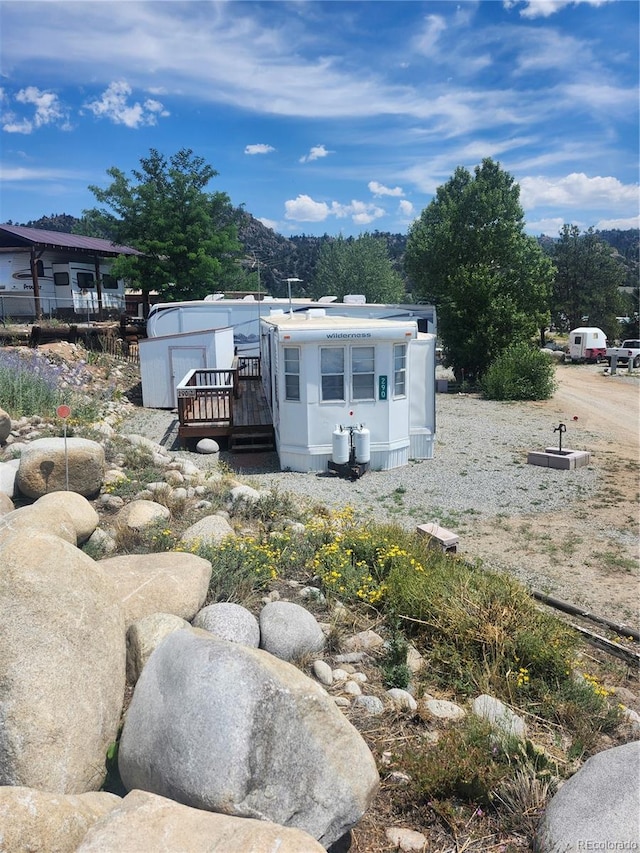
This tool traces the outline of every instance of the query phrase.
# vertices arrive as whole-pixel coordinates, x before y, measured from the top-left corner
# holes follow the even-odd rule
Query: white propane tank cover
[[[349,444],[349,433],[338,426],[332,433],[332,461],[337,464],[346,464],[349,460],[350,451]]]
[[[365,426],[355,428],[354,433],[355,459],[357,463],[370,463],[370,431]]]

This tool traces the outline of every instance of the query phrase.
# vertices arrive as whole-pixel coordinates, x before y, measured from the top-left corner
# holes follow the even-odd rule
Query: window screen
[[[320,352],[321,358],[321,397],[322,401],[327,401],[344,400],[344,348],[330,347],[332,348],[321,348]]]
[[[284,351],[285,392],[285,400],[300,401],[300,350],[296,347],[286,347]]]
[[[353,347],[351,352],[352,372],[352,400],[375,399],[375,347]]]
[[[394,376],[393,397],[406,396],[406,362],[407,348],[406,344],[396,344],[394,347]]]
[[[88,288],[94,288],[94,277],[93,273],[81,272],[77,272],[77,281],[78,287],[83,289]]]

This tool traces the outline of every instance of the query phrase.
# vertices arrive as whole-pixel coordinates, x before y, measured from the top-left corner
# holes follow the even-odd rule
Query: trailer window
[[[79,288],[83,289],[90,288],[94,288],[94,277],[93,273],[81,272],[77,272],[77,283]]]
[[[102,284],[104,289],[118,289],[118,283],[117,279],[113,276],[108,274],[102,274]]]
[[[69,286],[69,272],[55,272],[54,275],[54,282],[56,286]]]
[[[322,401],[344,401],[344,348],[330,347],[324,347],[320,349],[321,361],[321,397]]]
[[[284,354],[285,395],[285,400],[294,401],[300,401],[300,349],[297,347],[284,347]]]
[[[375,399],[375,347],[353,347],[351,351],[352,395],[352,400],[371,400]]]
[[[396,344],[394,347],[394,374],[393,397],[399,397],[406,396],[406,358],[407,348],[406,344]]]

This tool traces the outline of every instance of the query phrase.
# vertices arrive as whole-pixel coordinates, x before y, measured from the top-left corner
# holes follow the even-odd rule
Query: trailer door
[[[170,384],[171,403],[174,408],[177,404],[176,387],[182,380],[190,370],[204,368],[207,366],[206,361],[206,347],[202,346],[180,346],[178,347],[169,347],[169,362]]]

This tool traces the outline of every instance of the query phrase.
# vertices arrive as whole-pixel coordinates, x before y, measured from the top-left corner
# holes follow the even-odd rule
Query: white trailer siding
[[[140,366],[143,406],[154,408],[174,408],[176,404],[176,387],[191,369],[199,368],[226,369],[231,367],[234,355],[233,332],[231,328],[220,329],[143,339],[139,341]]]
[[[435,360],[436,336],[427,334],[419,334],[417,338],[411,342],[408,355],[409,359],[408,372],[410,415],[410,447],[409,454],[411,459],[433,459],[434,451],[436,421],[435,398]]]
[[[605,333],[600,329],[596,327],[579,327],[569,332],[569,353],[571,361],[579,362],[582,361],[597,361],[601,358],[605,358],[607,342]]]
[[[151,307],[147,321],[147,333],[149,337],[230,326],[234,326],[235,342],[239,354],[259,355],[260,321],[276,312],[299,315],[310,309],[323,309],[327,316],[348,316],[364,319],[416,320],[420,332],[436,333],[436,309],[430,305],[358,303],[300,299],[277,299],[266,296],[263,300],[247,299],[232,299],[204,300],[169,303],[157,303]]]
[[[37,262],[38,282],[41,308],[44,316],[53,316],[58,312],[77,314],[79,321],[88,314],[94,315],[99,311],[95,263],[72,261],[62,258],[60,251],[44,250]],[[0,254],[0,314],[2,318],[17,317],[35,318],[34,288],[30,264],[29,250],[16,250]],[[110,272],[112,263],[104,259],[99,266],[101,278],[102,306],[105,310],[124,312],[124,281],[112,279]]]
[[[385,470],[406,465],[412,453],[411,431],[416,433],[415,449],[420,455],[428,445],[427,459],[432,454],[435,429],[435,404],[425,400],[429,395],[435,400],[435,360],[431,359],[432,373],[428,376],[429,353],[435,354],[434,336],[427,336],[416,358],[408,354],[418,338],[416,321],[386,321],[334,316],[317,316],[312,310],[308,316],[273,316],[262,321],[262,369],[268,398],[270,402],[281,468],[297,471],[324,471],[332,455],[333,433],[337,426],[347,427],[362,424],[370,431],[371,469]],[[412,372],[420,376],[412,382]],[[430,422],[428,412],[434,412]]]

